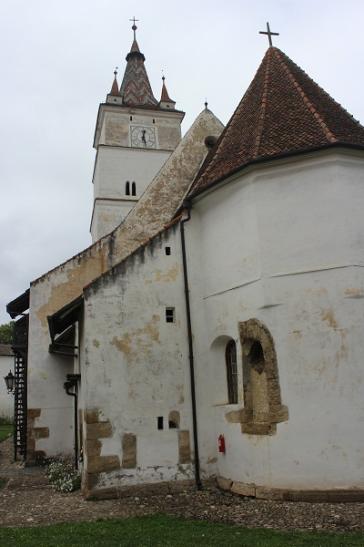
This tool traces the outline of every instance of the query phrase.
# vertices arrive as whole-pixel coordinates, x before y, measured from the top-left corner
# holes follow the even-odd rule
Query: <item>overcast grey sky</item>
[[[0,218],[0,323],[9,321],[4,305],[29,287],[29,282],[90,244],[89,225],[92,206],[92,172],[95,153],[92,144],[98,104],[103,101],[111,85],[114,67],[118,65],[121,79],[132,38],[129,19],[134,15],[139,19],[137,36],[155,95],[159,97],[163,69],[170,95],[186,113],[183,130],[187,129],[202,108],[206,96],[210,108],[225,124],[228,120],[254,75],[267,47],[267,38],[258,34],[269,20],[272,30],[280,32],[274,43],[280,48],[359,120],[364,121],[363,88],[364,2],[357,0],[228,0],[224,2],[215,0],[184,1],[142,0],[135,2],[127,0],[0,0],[1,118],[0,144],[2,150],[0,164],[2,203]]]

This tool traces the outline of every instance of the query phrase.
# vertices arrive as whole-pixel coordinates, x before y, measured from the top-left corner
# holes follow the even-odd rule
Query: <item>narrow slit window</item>
[[[237,366],[236,345],[234,340],[230,340],[227,345],[225,353],[226,365],[227,379],[228,401],[229,404],[234,404],[238,403],[238,383]]]
[[[159,416],[158,418],[157,416],[157,424],[158,430],[163,430],[164,428],[164,423],[163,416]]]
[[[132,196],[136,196],[136,182],[134,182],[136,181],[132,182]]]
[[[165,248],[165,253],[167,256],[171,255],[171,247],[167,246]]]
[[[166,323],[174,323],[175,321],[175,308],[169,307],[165,310]]]
[[[132,115],[131,117],[130,115],[130,121],[134,120],[133,119]]]
[[[127,181],[125,187],[125,195],[129,196],[130,194],[130,183],[131,182]]]

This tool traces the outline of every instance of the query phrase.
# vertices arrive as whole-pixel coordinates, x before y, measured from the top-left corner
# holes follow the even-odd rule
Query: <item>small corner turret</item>
[[[160,108],[165,109],[174,110],[176,102],[172,100],[169,96],[165,83],[165,77],[163,74],[162,79],[162,85],[161,98],[159,104]]]
[[[122,104],[122,98],[119,91],[118,80],[117,82],[118,67],[116,67],[114,71],[114,78],[111,89],[106,98],[106,103],[118,104]]]

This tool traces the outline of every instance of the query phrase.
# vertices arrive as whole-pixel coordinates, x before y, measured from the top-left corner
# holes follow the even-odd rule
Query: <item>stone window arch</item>
[[[126,181],[125,188],[125,195],[129,196],[130,194],[130,182],[128,181]]]
[[[132,183],[132,191],[131,195],[134,196],[136,196],[136,183],[134,180]]]
[[[225,352],[225,356],[226,370],[227,380],[228,402],[230,404],[234,404],[238,403],[238,384],[237,363],[237,359],[236,344],[234,340],[230,340],[226,345]]]
[[[257,434],[262,435],[276,433],[276,423],[288,420],[288,410],[286,406],[282,405],[278,371],[277,358],[273,338],[267,327],[256,318],[239,323],[239,330],[242,347],[243,363],[243,385],[244,407],[241,413],[241,428],[243,433]]]

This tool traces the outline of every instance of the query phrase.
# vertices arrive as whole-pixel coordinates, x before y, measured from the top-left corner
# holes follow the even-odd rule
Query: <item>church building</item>
[[[363,276],[364,128],[279,49],[270,45],[255,76],[225,128],[206,105],[183,138],[180,129],[184,114],[170,97],[163,77],[160,100],[153,95],[133,23],[134,36],[120,88],[116,72],[112,87],[98,111],[95,133],[94,203],[91,222],[92,246],[30,283],[30,289],[8,304],[7,310],[16,321],[15,361],[16,391],[16,448],[29,464],[57,455],[71,455],[82,474],[82,487],[85,497],[123,496],[140,489],[167,492],[193,484],[200,489],[206,481],[216,480],[220,488],[243,495],[269,499],[349,501],[364,500],[364,438],[359,433],[364,420],[362,352],[364,280]]]

